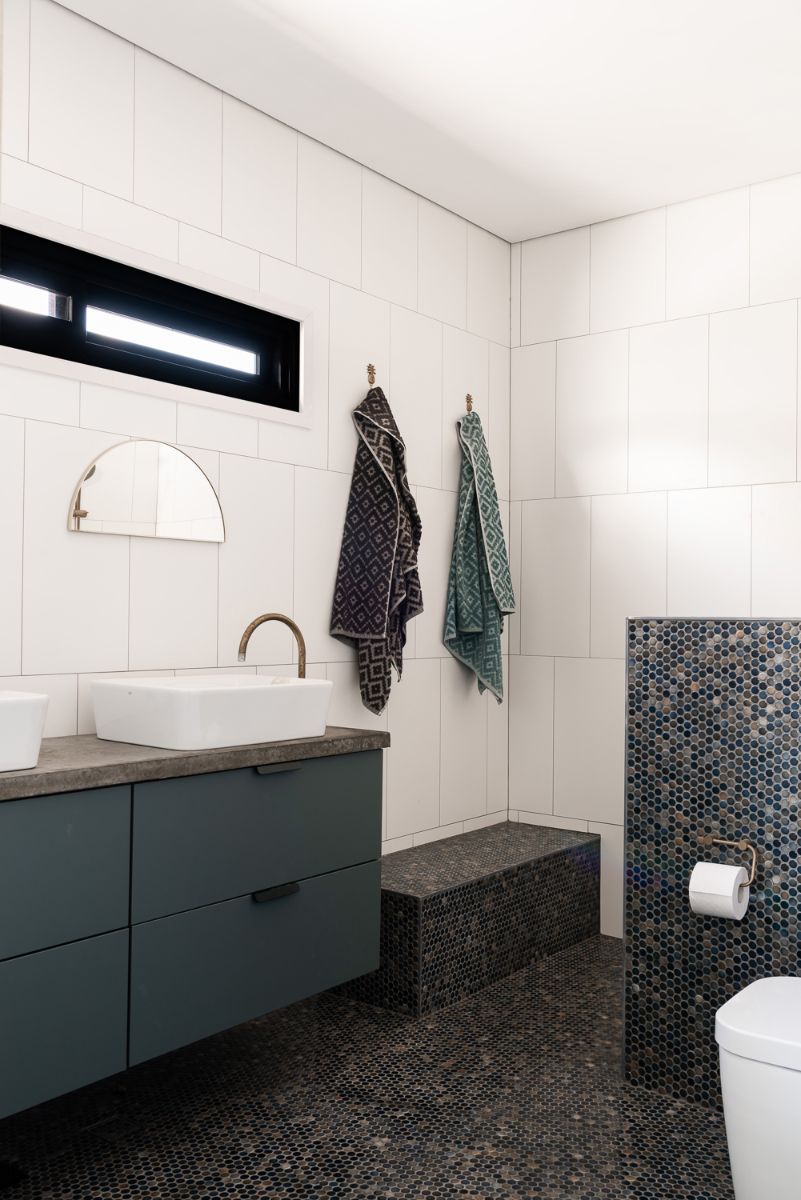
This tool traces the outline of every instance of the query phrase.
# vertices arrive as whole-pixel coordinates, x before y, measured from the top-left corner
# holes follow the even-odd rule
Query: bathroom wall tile
[[[665,319],[665,209],[655,209],[591,226],[591,331],[596,332],[655,322]]]
[[[294,469],[287,465],[223,454],[220,458],[220,478],[219,495],[226,528],[226,541],[219,546],[219,595],[218,650],[214,660],[224,666],[236,664],[239,640],[250,621],[264,611],[293,614],[293,513]],[[276,623],[270,623],[254,632],[248,650],[248,663],[257,664],[296,661],[295,642],[290,631]]]
[[[590,625],[590,499],[585,499],[527,501],[522,505],[521,630],[521,650],[523,654],[546,655],[589,655]]]
[[[601,836],[601,935],[621,938],[623,934],[624,879],[624,831],[622,825],[597,823],[590,821],[588,827],[588,832]]]
[[[416,657],[421,658],[448,657],[448,652],[443,643],[444,617],[457,507],[456,494],[435,489],[416,488],[416,500],[423,528],[423,533],[419,554],[419,571],[423,592],[424,612],[411,623],[416,633]]]
[[[498,496],[502,500],[508,500],[510,495],[510,350],[491,342],[489,346],[489,418],[484,427]]]
[[[82,227],[85,231],[129,247],[172,261],[178,260],[178,224],[175,220],[100,191],[84,187]]]
[[[397,838],[383,841],[381,852],[383,856],[398,852],[402,850],[412,848],[414,844],[414,840],[412,834]]]
[[[46,738],[76,735],[77,729],[77,677],[74,673],[61,675],[31,675],[11,677],[0,677],[0,690],[5,690],[47,694],[49,698],[49,702],[43,735]]]
[[[801,296],[801,173],[767,182],[753,185],[750,189],[750,303],[757,304]]]
[[[421,312],[447,323],[464,329],[466,325],[467,297],[467,223],[461,218],[421,197],[419,201],[418,284],[418,307]]]
[[[510,344],[512,348],[521,345],[521,270],[522,244],[518,242],[511,246],[510,262],[511,268],[511,333]]]
[[[3,154],[0,172],[0,198],[5,205],[76,228],[80,228],[82,216],[82,189],[81,184],[38,167]]]
[[[134,198],[136,203],[215,233],[221,230],[222,99],[219,91],[164,61],[137,48],[135,68],[135,159]]]
[[[392,741],[387,757],[387,837],[392,840],[438,825],[440,784],[439,771],[440,745],[440,664],[438,660],[417,659],[405,662],[402,681],[394,684],[388,705],[388,720]]]
[[[589,333],[590,287],[590,227],[583,227],[527,241],[522,247],[521,320],[521,345],[545,342]]]
[[[130,603],[129,666],[135,670],[196,667],[204,667],[217,662],[218,544],[142,538],[132,538],[130,544]]]
[[[68,425],[77,425],[79,421],[79,383],[75,380],[22,368],[0,365],[0,413]]]
[[[298,468],[295,472],[294,572],[294,618],[304,634],[310,660],[325,662],[350,660],[354,653],[352,649],[329,635],[331,610],[351,477],[340,473]]]
[[[667,206],[666,289],[668,319],[740,307],[748,305],[749,283],[749,202],[748,187]]]
[[[361,166],[321,144],[301,135],[298,148],[298,199],[297,260],[299,265],[340,282],[358,288],[361,283]]]
[[[478,692],[475,676],[451,657],[441,662],[442,680],[442,714],[440,756],[440,823],[444,825],[486,813],[487,746],[487,718],[485,702]]]
[[[486,813],[496,813],[502,809],[505,815],[508,806],[509,784],[509,723],[511,707],[510,688],[510,661],[508,655],[503,655],[504,699],[500,705],[491,692],[485,691],[483,698],[486,711],[487,733]]]
[[[224,237],[293,263],[296,257],[297,159],[298,134],[295,130],[228,95],[223,95],[222,232]]]
[[[516,814],[516,818],[520,823],[549,828],[556,828],[569,831],[588,832],[588,822],[577,818],[557,816],[551,813],[537,813],[525,811],[520,811]]]
[[[797,307],[794,301],[713,315],[710,319],[709,410],[709,486],[777,482],[796,478],[796,417]]]
[[[466,833],[476,829],[486,828],[498,824],[504,824],[508,819],[508,810],[504,808],[495,812],[486,814],[482,816],[464,821],[462,825],[463,832]]]
[[[756,617],[787,617],[801,612],[801,557],[798,552],[801,541],[801,483],[786,483],[752,488],[752,615]]]
[[[258,452],[258,423],[255,419],[195,405],[179,404],[177,418],[178,441],[183,444],[235,454],[256,456]]]
[[[217,279],[228,281],[258,291],[260,275],[260,256],[256,250],[248,248],[189,225],[181,224],[179,238],[179,260],[182,265],[201,271]]]
[[[268,307],[272,305],[278,311],[286,304],[294,305],[303,322],[304,353],[307,368],[304,378],[304,405],[310,406],[311,423],[306,427],[268,419],[259,421],[259,452],[261,457],[308,466],[326,468],[328,448],[329,293],[329,280],[273,258],[261,257],[261,289]]]
[[[749,488],[716,489],[670,493],[668,500],[668,615],[684,617],[744,617],[750,614],[751,493]]]
[[[147,671],[138,671],[103,672],[90,674],[78,674],[77,679],[77,734],[96,734],[96,729],[92,692],[92,683],[93,679],[140,677],[169,677],[176,673],[171,670]]]
[[[380,716],[374,714],[363,705],[360,691],[357,662],[353,661],[329,663],[326,668],[327,678],[334,684],[328,718],[328,725],[352,728],[386,730],[388,726],[388,706]],[[400,686],[393,676],[393,689]]]
[[[592,502],[591,603],[591,655],[603,658],[625,658],[626,618],[632,616],[663,616],[666,611],[667,498],[665,492],[644,494],[594,497]]]
[[[30,121],[29,160],[59,174],[124,197],[132,196],[133,170],[134,46],[49,0],[32,0],[30,40]]]
[[[509,528],[508,549],[513,590],[516,601],[516,611],[507,618],[506,629],[508,636],[508,646],[510,654],[515,655],[520,653],[521,612],[523,605],[521,581],[522,535],[522,503],[513,501],[509,507]]]
[[[499,344],[508,346],[510,341],[510,244],[474,225],[468,223],[467,237],[467,327],[470,331]]]
[[[414,846],[417,846],[456,836],[464,832],[464,822],[457,822],[444,826],[431,829],[414,834],[413,839]]]
[[[555,451],[556,357],[556,343],[546,343],[513,350],[511,354],[511,409],[510,476],[511,498],[520,500],[552,497],[554,493]]]
[[[367,169],[363,171],[362,213],[362,286],[365,291],[410,309],[417,309],[417,228],[418,224],[417,197],[414,193]]]
[[[67,530],[65,516],[73,490],[82,471],[100,452],[119,441],[119,436],[30,420],[26,425],[25,504],[25,539],[23,569],[23,644],[22,667],[23,674],[45,674],[126,669],[128,662],[128,539],[119,536],[79,535]],[[54,603],[54,585],[58,590],[58,603]]]
[[[443,333],[441,323],[394,305],[391,310],[390,369],[391,388],[389,399],[407,449],[407,467],[410,483],[434,488],[440,487],[442,476],[442,401],[443,379]]]
[[[509,714],[509,804],[511,808],[549,814],[553,806],[553,720],[554,698],[554,659],[545,657],[513,656],[510,663]]]
[[[556,660],[554,743],[554,812],[559,815],[613,824],[623,822],[624,798],[625,671],[623,662],[598,659],[576,659],[560,658]]]
[[[562,496],[622,492],[627,490],[628,397],[628,331],[619,331],[606,334],[572,339],[558,343],[556,375],[556,457],[555,480],[556,494]]]
[[[329,385],[329,469],[350,473],[353,469],[357,438],[352,419],[353,409],[363,400],[368,389],[366,366],[369,361],[376,366],[376,381],[391,399],[390,380],[390,306],[387,302],[353,289],[334,284],[331,289],[330,362]]]
[[[198,464],[201,469],[207,477],[215,490],[219,495],[220,457],[218,452],[179,444],[177,448]]]
[[[144,438],[173,443],[176,439],[177,406],[175,402],[156,396],[127,391],[84,382],[80,386],[80,423],[82,427],[101,430],[129,437]]]
[[[632,329],[630,335],[629,374],[629,489],[635,491],[704,487],[707,481],[708,423],[708,317],[696,317]]]
[[[30,0],[5,0],[2,10],[2,28],[0,32],[0,48],[2,55],[0,62],[0,143],[6,153],[21,159],[28,159],[28,147],[29,59]]]
[[[481,417],[486,430],[488,416],[489,358],[488,342],[474,335],[457,329],[446,327],[444,333],[443,404],[443,456],[442,487],[457,491],[461,458],[455,422],[466,412],[466,394],[472,394],[475,409]]]
[[[0,675],[18,675],[21,669],[22,583],[23,540],[23,492],[25,461],[25,428],[23,420],[2,416],[0,420],[0,559],[3,565],[3,585],[0,589]]]

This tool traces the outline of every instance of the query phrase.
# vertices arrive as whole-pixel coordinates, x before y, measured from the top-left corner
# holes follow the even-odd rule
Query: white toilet
[[[801,1190],[801,977],[778,977],[759,980],[746,987],[718,1010],[716,1017],[716,1039],[719,1045],[721,1081],[727,1136],[736,1200],[799,1200]]]

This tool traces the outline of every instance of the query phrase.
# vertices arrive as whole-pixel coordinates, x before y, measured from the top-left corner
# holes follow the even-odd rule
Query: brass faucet
[[[248,625],[243,634],[239,645],[238,656],[238,662],[245,662],[248,643],[255,630],[261,625],[270,621],[277,621],[283,623],[291,630],[295,637],[298,649],[298,678],[305,678],[306,672],[306,647],[304,638],[297,624],[286,615],[278,613],[267,613],[257,617]]]

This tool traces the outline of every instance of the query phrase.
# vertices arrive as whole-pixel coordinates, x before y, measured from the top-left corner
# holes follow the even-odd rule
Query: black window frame
[[[8,226],[0,226],[0,274],[72,297],[71,320],[42,316],[0,305],[0,344],[39,354],[244,400],[293,412],[300,412],[300,323],[296,320]],[[86,306],[94,306],[250,351],[258,356],[258,371],[254,375],[86,333]]]

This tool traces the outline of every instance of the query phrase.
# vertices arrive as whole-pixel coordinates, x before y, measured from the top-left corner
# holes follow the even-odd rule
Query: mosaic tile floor
[[[621,949],[612,939],[594,938],[531,966],[448,1009],[417,1019],[327,994],[160,1059],[109,1081],[0,1123],[0,1158],[17,1159],[27,1170],[23,1183],[3,1190],[3,1200],[410,1200],[733,1200],[720,1114],[620,1083]]]

